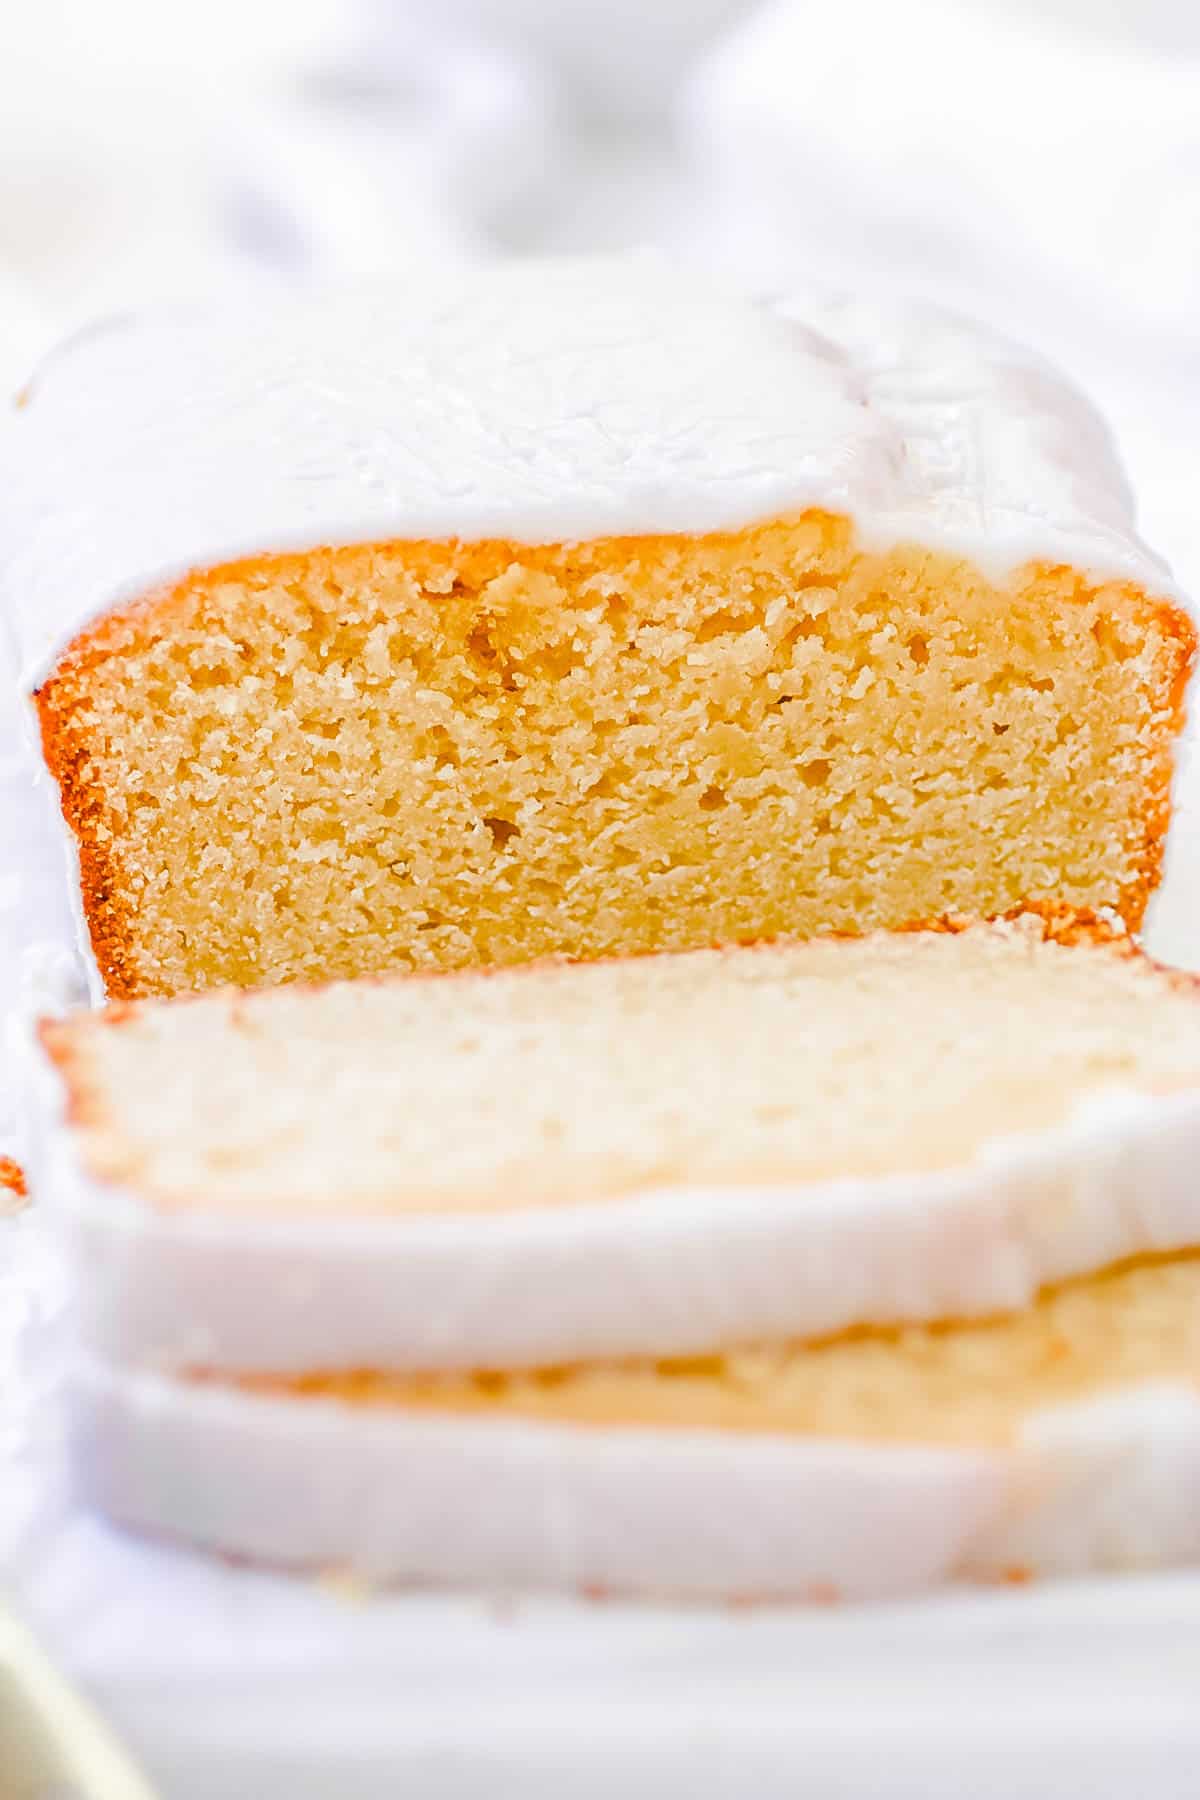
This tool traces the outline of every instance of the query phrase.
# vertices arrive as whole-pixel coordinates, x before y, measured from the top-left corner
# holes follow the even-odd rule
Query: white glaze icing
[[[66,1220],[81,1278],[77,1302],[83,1339],[104,1357],[168,1368],[192,1363],[230,1369],[509,1367],[613,1356],[683,1354],[756,1339],[816,1336],[858,1323],[975,1315],[1022,1307],[1042,1285],[1143,1252],[1179,1249],[1200,1242],[1200,1094],[1156,1096],[1111,1089],[1088,1096],[1059,1128],[989,1142],[971,1164],[923,1175],[842,1181],[796,1188],[660,1189],[586,1205],[528,1208],[490,1214],[291,1218],[260,1222],[214,1213],[156,1211],[135,1194],[88,1178],[61,1123],[62,1085],[39,1055],[35,1060],[33,1110],[45,1121],[31,1171],[36,1189]]]
[[[1025,1464],[1013,1501],[1003,1521],[973,1550],[971,1566],[985,1574],[1016,1567],[1036,1573],[1078,1575],[1094,1569],[1151,1567],[1200,1561],[1200,1367],[1193,1361],[1176,1383],[1156,1383],[1098,1394],[1087,1402],[1035,1412],[1025,1423],[1019,1441]]]
[[[347,1567],[370,1578],[525,1587],[611,1586],[621,1591],[714,1596],[783,1594],[798,1597],[826,1583],[855,1598],[909,1591],[942,1580],[997,1512],[1002,1493],[990,1457],[914,1448],[897,1450],[718,1433],[571,1429],[522,1422],[406,1416],[398,1412],[269,1400],[91,1363],[79,1371],[78,1464],[84,1489],[109,1515],[138,1528],[285,1565]]]
[[[622,1592],[721,1596],[882,1598],[966,1575],[998,1575],[1015,1566],[1043,1575],[1194,1560],[1200,1555],[1200,1395],[1184,1381],[1117,1390],[1078,1404],[1032,1414],[1012,1449],[935,1448],[706,1431],[661,1432],[415,1415],[325,1401],[276,1399],[87,1362],[77,1371],[77,1462],[87,1492],[113,1517],[135,1528],[286,1566],[345,1568],[373,1580],[570,1588],[598,1585]]]
[[[1172,592],[1170,573],[1136,537],[1129,493],[1102,422],[1066,382],[1033,355],[944,315],[819,298],[805,304],[741,298],[649,257],[505,264],[469,274],[422,271],[408,283],[110,321],[78,336],[50,358],[0,432],[0,480],[5,496],[0,601],[27,689],[90,618],[186,569],[256,552],[386,538],[500,536],[530,543],[639,532],[694,532],[739,526],[811,505],[850,514],[866,543],[922,542],[969,556],[997,577],[1036,557]]]

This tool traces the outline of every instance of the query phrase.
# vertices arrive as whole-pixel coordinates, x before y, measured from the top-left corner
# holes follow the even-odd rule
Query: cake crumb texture
[[[113,997],[308,978],[674,949],[793,933],[856,932],[956,911],[990,916],[1038,899],[1116,911],[1135,929],[1159,872],[1172,758],[1194,638],[1186,615],[1129,583],[1095,583],[1070,568],[1030,565],[999,587],[968,562],[913,546],[868,553],[845,517],[813,511],[737,532],[546,546],[404,542],[260,557],[195,574],[88,627],[37,693],[45,751],[79,847],[84,905],[98,964]]]

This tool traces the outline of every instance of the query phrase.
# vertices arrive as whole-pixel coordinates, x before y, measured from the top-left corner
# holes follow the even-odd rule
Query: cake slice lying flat
[[[1102,426],[1069,386],[1027,353],[937,315],[818,300],[785,308],[732,297],[652,261],[525,265],[244,311],[176,312],[91,332],[48,362],[0,440],[3,594],[74,844],[91,951],[110,995],[633,951],[900,924],[954,910],[990,916],[1039,898],[1114,909],[1135,929],[1159,872],[1172,759],[1195,635],[1165,568],[1136,539],[1127,489]]]
[[[1200,1262],[1194,1257],[1135,1265],[1046,1293],[1027,1312],[985,1323],[916,1327],[681,1361],[425,1378],[332,1373],[294,1381],[181,1379],[89,1362],[81,1373],[78,1460],[87,1493],[116,1518],[134,1527],[280,1565],[350,1570],[369,1579],[575,1588],[741,1598],[875,1598],[962,1576],[1013,1579],[1200,1559]]]
[[[974,1315],[1026,1305],[1041,1285],[1134,1255],[1200,1244],[1200,987],[1141,958],[1126,941],[1069,917],[1028,915],[1009,923],[497,972],[415,977],[128,1003],[42,1027],[63,1124],[50,1128],[41,1189],[69,1214],[87,1274],[78,1299],[86,1340],[106,1358],[267,1373],[325,1368],[464,1369],[695,1352],[767,1337],[811,1337],[856,1325]]]

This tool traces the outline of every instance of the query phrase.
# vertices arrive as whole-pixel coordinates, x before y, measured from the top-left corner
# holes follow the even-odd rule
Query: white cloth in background
[[[98,314],[278,280],[402,270],[430,259],[454,262],[485,254],[516,213],[534,203],[556,159],[547,98],[534,70],[506,53],[436,30],[393,40],[388,58],[362,29],[370,10],[329,0],[208,0],[208,4],[164,8],[153,0],[107,0],[103,7],[79,8],[70,0],[47,0],[6,31],[0,82],[0,386],[21,377],[49,344]]]
[[[556,90],[565,109],[631,125],[649,118],[663,118],[683,73],[699,51],[751,5],[753,0],[361,0],[362,41],[384,65],[409,56],[413,39],[450,35],[458,42],[489,46],[537,71],[539,80]]]
[[[155,0],[110,0],[91,8],[70,0],[41,0],[6,17],[0,79],[0,277],[21,282],[54,336],[101,311],[159,298],[182,296],[230,276],[245,260],[236,214],[239,122],[320,43],[319,14],[332,0],[265,0],[164,7]]]
[[[242,205],[253,208],[264,255],[274,241],[300,273],[343,276],[404,273],[431,260],[463,264],[494,253],[505,243],[536,241],[544,207],[562,191],[562,133],[554,93],[535,64],[501,50],[439,33],[391,40],[388,55],[374,54],[371,42],[352,41],[312,69],[305,83],[260,105],[243,125]]]
[[[0,406],[7,404],[19,390],[35,360],[45,348],[49,335],[48,324],[35,298],[28,290],[27,285],[0,269]]]
[[[1045,16],[953,0],[846,0],[818,11],[804,0],[774,0],[714,52],[692,84],[686,108],[694,151],[706,164],[715,198],[723,203],[731,249],[781,235],[789,253],[881,268],[893,285],[928,292],[964,308],[1002,306],[1013,325],[1037,336],[1046,317],[1100,329],[1153,331],[1164,354],[1172,337],[1194,343],[1200,309],[1200,56],[1194,59],[1047,23]]]
[[[815,268],[851,284],[908,291],[979,316],[1043,348],[1073,372],[1110,413],[1145,504],[1145,532],[1200,589],[1195,416],[1200,396],[1200,59],[1046,19],[1048,11],[952,0],[846,0],[818,10],[803,0],[774,0],[715,50],[691,83],[682,107],[683,130],[699,194],[692,216],[693,248],[705,257],[760,275]]]

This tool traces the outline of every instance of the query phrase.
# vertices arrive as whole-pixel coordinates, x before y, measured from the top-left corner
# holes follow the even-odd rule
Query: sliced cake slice
[[[609,1357],[702,1353],[752,1340],[816,1336],[856,1326],[979,1315],[1026,1305],[1042,1285],[1140,1254],[1200,1245],[1200,989],[1096,924],[1050,913],[999,923],[483,973],[403,977],[121,1004],[41,1027],[52,1079],[42,1192],[69,1217],[85,1272],[78,1303],[87,1343],[110,1359],[255,1372],[508,1368]]]
[[[952,910],[990,916],[1036,899],[1115,909],[1136,930],[1158,875],[1193,627],[1167,570],[1136,538],[1129,493],[1103,427],[1079,395],[1029,353],[936,313],[831,300],[752,302],[650,259],[516,265],[251,307],[179,310],[92,330],[49,361],[0,437],[1,591],[68,828],[97,979],[117,998],[207,987],[642,951],[908,923]]]
[[[88,1361],[80,1373],[77,1457],[89,1497],[126,1525],[275,1565],[348,1571],[367,1580],[558,1588],[748,1600],[878,1598],[961,1577],[1009,1580],[1194,1561],[1200,1558],[1200,1258],[1150,1259],[1043,1293],[1032,1307],[1005,1319],[877,1331],[691,1359],[423,1377],[328,1371],[297,1379],[174,1377]]]

